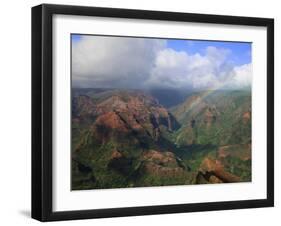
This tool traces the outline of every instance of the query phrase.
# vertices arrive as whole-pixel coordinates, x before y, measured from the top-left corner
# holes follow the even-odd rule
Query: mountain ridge
[[[240,177],[237,180],[223,178],[224,182],[247,181],[251,179],[249,170],[251,159],[242,157],[250,151],[250,146],[243,146],[251,143],[250,135],[251,127],[251,108],[250,93],[242,91],[219,91],[211,93],[205,92],[188,93],[181,103],[175,101],[175,105],[169,108],[162,105],[160,101],[149,92],[138,90],[87,89],[73,89],[72,101],[72,189],[114,188],[121,187],[153,186],[202,183],[218,183],[223,180],[217,175],[223,175],[232,178]],[[204,162],[220,162],[224,170],[222,174],[215,174],[202,169]],[[246,172],[242,176],[241,169]],[[230,147],[222,149],[223,145]],[[244,135],[241,130],[245,130]],[[235,167],[231,168],[232,163]]]

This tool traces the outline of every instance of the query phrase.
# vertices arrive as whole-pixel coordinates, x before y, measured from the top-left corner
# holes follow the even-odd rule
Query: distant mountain
[[[110,89],[73,89],[72,96],[72,189],[76,190],[83,189],[152,186],[188,184],[217,183],[223,183],[245,181],[251,180],[251,94],[247,91],[184,92],[171,90],[150,91]]]
[[[184,102],[177,106],[170,109],[172,113],[182,125],[180,130],[177,132],[176,143],[181,145],[200,144],[214,144],[218,145],[237,144],[245,144],[251,142],[251,93],[248,91],[207,91],[194,94],[187,98]]]
[[[194,92],[188,90],[166,89],[148,89],[146,90],[127,90],[126,92],[130,93],[137,92],[141,92],[155,98],[159,104],[161,104],[163,107],[168,108],[175,106],[181,103],[189,96]],[[124,92],[124,90],[120,89],[95,88],[73,88],[72,93],[73,96],[86,95],[91,97],[94,98],[106,97],[111,95],[117,92]]]

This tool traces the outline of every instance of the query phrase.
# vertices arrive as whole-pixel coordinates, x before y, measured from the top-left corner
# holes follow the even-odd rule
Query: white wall
[[[35,0],[23,1],[1,1],[0,52],[1,65],[0,70],[1,81],[0,86],[0,139],[1,143],[0,150],[0,225],[35,225],[40,223],[29,218],[30,210],[30,166],[31,146],[30,141],[31,137],[30,118],[31,97],[30,54],[31,43],[30,39],[31,27],[30,7],[43,2]],[[132,0],[109,0],[89,1],[84,0],[76,1],[72,0],[64,1],[45,1],[48,3],[81,5],[159,10],[217,14],[225,14],[243,16],[268,17],[275,18],[275,57],[276,61],[275,80],[276,87],[275,98],[276,116],[275,124],[276,138],[275,153],[276,165],[275,169],[276,187],[276,207],[272,208],[194,213],[122,218],[90,220],[54,223],[62,225],[90,225],[94,224],[101,225],[150,225],[154,224],[169,225],[226,225],[230,226],[239,224],[258,225],[265,225],[270,222],[274,223],[280,221],[281,205],[280,189],[281,183],[280,174],[281,166],[277,164],[281,156],[279,149],[281,149],[281,105],[279,100],[281,96],[281,88],[276,86],[281,83],[280,76],[281,68],[278,62],[281,58],[280,52],[281,28],[280,30],[281,20],[280,7],[277,0],[255,1],[235,0],[231,1],[219,0],[213,0],[209,1],[197,0],[192,1],[184,0],[157,1],[149,0],[136,1]]]

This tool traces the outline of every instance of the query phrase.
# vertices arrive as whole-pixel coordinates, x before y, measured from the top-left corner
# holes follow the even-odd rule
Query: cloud
[[[231,85],[234,87],[250,87],[252,83],[252,64],[245,64],[241,66],[237,66],[233,68],[233,71],[234,75],[230,81],[230,85]]]
[[[167,42],[164,40],[157,39],[106,37],[92,36],[84,36],[81,40],[73,44],[72,61],[73,83],[74,87],[91,87],[114,88],[139,88],[144,89],[155,88],[206,89],[229,88],[227,89],[250,87],[252,76],[251,64],[236,66],[229,60],[230,50],[211,46],[207,47],[203,53],[190,54],[185,51],[178,51],[167,47]]]
[[[158,51],[166,45],[164,40],[151,39],[133,38],[105,37],[97,36],[83,36],[79,42],[73,44],[72,51],[72,65],[73,85],[80,87],[119,87],[117,88],[126,87],[137,88],[141,82],[149,77]]]
[[[213,89],[227,85],[230,89],[230,80],[234,80],[233,76],[235,76],[237,68],[234,67],[232,63],[226,60],[231,51],[224,49],[220,49],[211,46],[206,48],[204,55],[196,54],[189,54],[183,51],[176,51],[172,49],[165,49],[158,52],[155,62],[155,66],[152,70],[151,75],[146,82],[146,86],[172,88],[182,88],[205,89]],[[235,81],[236,89],[239,80]]]

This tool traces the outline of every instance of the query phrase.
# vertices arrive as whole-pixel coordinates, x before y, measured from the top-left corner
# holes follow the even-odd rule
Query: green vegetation
[[[174,98],[170,98],[164,103],[172,107],[168,110],[150,95],[154,93],[160,100],[166,98],[161,98],[163,91],[146,93],[134,90],[129,91],[102,89],[73,89],[72,110],[72,190],[157,186],[208,183],[231,182],[234,177],[236,181],[251,181],[251,93],[247,91],[221,91],[192,93],[183,91]],[[172,106],[173,100],[177,106]],[[230,177],[229,181],[225,175]]]

